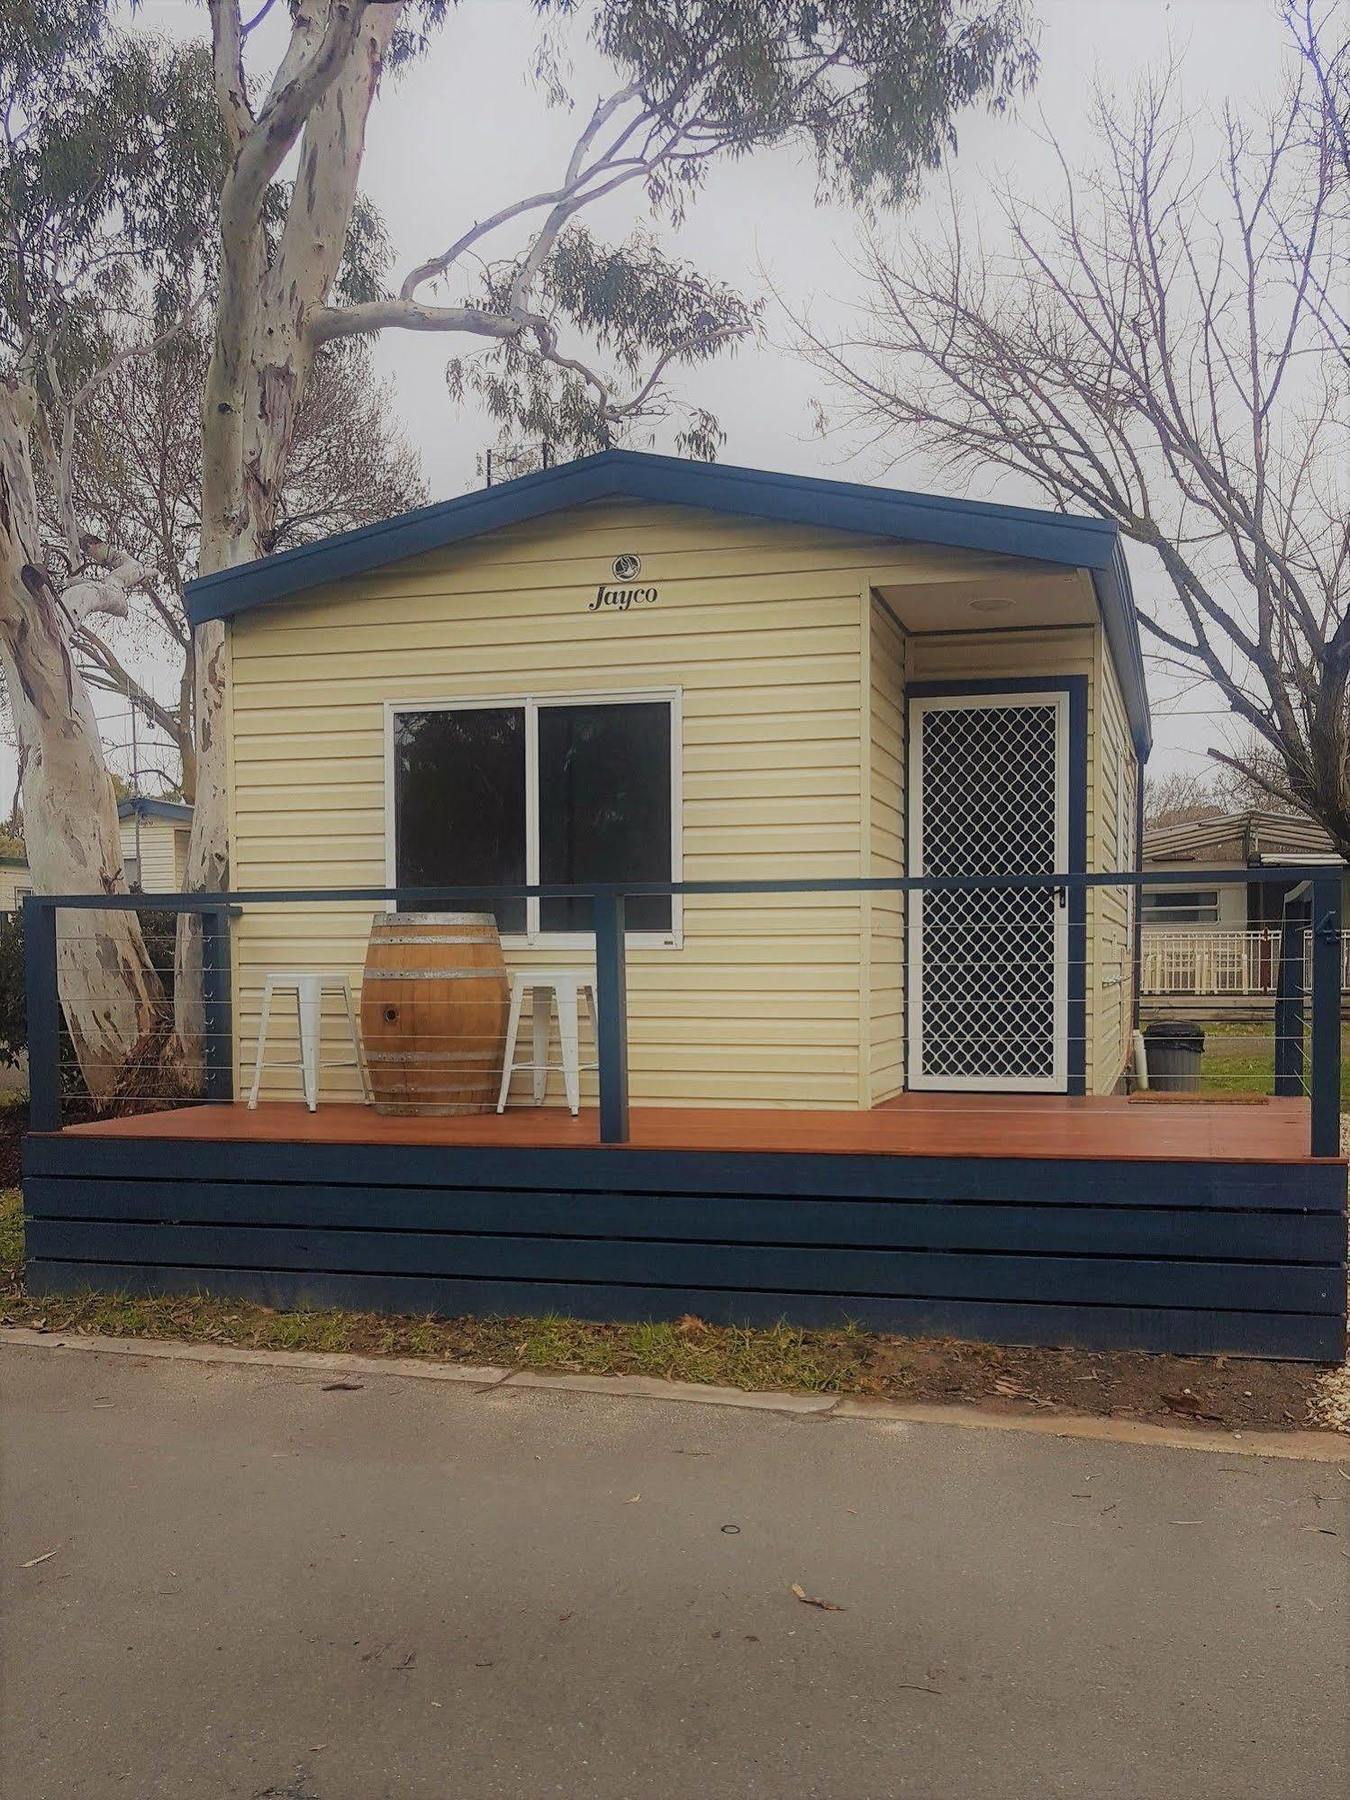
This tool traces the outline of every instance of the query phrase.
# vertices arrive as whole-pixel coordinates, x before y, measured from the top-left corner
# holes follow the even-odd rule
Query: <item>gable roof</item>
[[[191,823],[194,808],[184,803],[139,796],[133,796],[119,801],[118,808],[119,821],[135,817],[168,821],[177,824]]]
[[[612,449],[193,580],[185,587],[185,602],[192,625],[229,618],[259,606],[529,519],[601,499],[625,498],[853,532],[904,541],[1004,554],[1090,571],[1125,698],[1134,743],[1142,757],[1149,752],[1151,729],[1137,621],[1119,530],[1105,519],[1005,505]]]
[[[1257,808],[1227,814],[1215,813],[1202,818],[1148,828],[1143,835],[1143,865],[1211,861],[1222,852],[1230,860],[1258,866],[1265,862],[1278,863],[1295,857],[1310,862],[1324,859],[1337,860],[1331,838],[1321,825],[1306,816],[1282,813]]]

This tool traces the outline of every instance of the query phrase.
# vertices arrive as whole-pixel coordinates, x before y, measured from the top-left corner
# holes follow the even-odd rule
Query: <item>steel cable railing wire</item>
[[[780,1087],[797,1105],[811,1105],[806,1074],[786,1075],[794,1043],[803,1046],[796,1067],[813,1057],[830,1105],[848,1074],[847,1046],[825,1041],[829,1033],[784,1029],[775,1034],[764,1023],[712,1018],[719,989],[708,985],[707,964],[699,961],[713,935],[700,917],[699,906],[720,907],[722,935],[715,944],[729,965],[738,955],[759,972],[758,984],[726,987],[728,1005],[738,995],[753,1012],[760,987],[777,982],[778,1017],[786,1020],[792,995],[799,991],[808,1025],[812,999],[785,961],[773,961],[774,927],[766,912],[777,898],[789,916],[794,907],[815,902],[839,909],[842,921],[832,950],[823,932],[818,961],[826,968],[842,943],[846,953],[850,917],[870,899],[874,940],[896,964],[889,1014],[878,1008],[905,1059],[915,1011],[912,962],[923,946],[917,928],[926,903],[930,953],[942,907],[930,897],[964,893],[988,896],[1057,886],[1068,892],[1067,917],[1059,928],[1069,951],[1060,950],[1053,969],[1062,993],[1054,999],[1064,1014],[1063,988],[1077,991],[1058,1027],[1058,1054],[1082,1067],[1098,1052],[1108,1014],[1117,1046],[1134,1024],[1132,950],[1126,936],[1138,915],[1139,874],[1126,879],[1113,875],[997,878],[806,878],[635,884],[630,888],[538,887],[513,891],[590,898],[615,917],[626,893],[680,893],[685,899],[684,944],[694,955],[667,967],[678,971],[678,980],[666,979],[664,988],[696,995],[712,1037],[701,1069],[696,1046],[673,1071],[657,1065],[679,1061],[653,1037],[648,972],[667,952],[628,947],[627,960],[645,971],[631,1029],[618,1008],[624,1039],[644,1076],[655,1070],[666,1083],[653,1089],[659,1103],[683,1071],[686,1087],[702,1095],[739,1052],[762,1060],[781,1074]],[[224,896],[135,896],[136,911],[171,917],[181,910],[217,913],[209,938],[223,945],[230,930],[237,936],[223,998],[218,994],[205,1036],[208,1055],[229,1066],[231,1085],[250,1071],[264,958],[305,969],[343,967],[356,985],[362,961],[359,907],[396,902],[409,910],[456,906],[497,896],[472,890],[347,889],[318,891],[291,890]],[[1297,1017],[1274,996],[1269,1030],[1258,1020],[1210,1023],[1203,1084],[1207,1093],[1236,1093],[1264,1083],[1265,1065],[1285,1066],[1285,1092],[1313,1093],[1319,1051],[1311,1025],[1316,978],[1325,979],[1326,955],[1311,921],[1303,926],[1304,978]],[[1005,923],[1001,940],[993,946],[978,935],[948,955],[952,978],[966,984],[966,998],[946,1022],[942,1043],[949,1058],[973,1057],[991,1037],[1046,1015],[1047,999],[1034,1002],[997,983],[1016,960],[1033,961],[1038,948],[1036,920]],[[340,935],[323,937],[323,951],[298,958],[288,952],[294,926],[278,938],[256,920],[240,923],[253,908],[306,908],[311,921],[324,907],[347,907]],[[39,902],[50,924],[48,949],[54,954],[61,935],[56,922],[67,907],[87,911],[109,908],[113,897],[77,896]],[[968,1097],[967,1104],[991,1115],[1016,1112],[1036,1090],[1034,1079],[1029,1090],[999,1091]],[[754,933],[727,930],[733,907],[765,908]],[[295,1029],[276,1019],[276,1056],[287,1060],[298,1053]],[[522,958],[568,960],[567,953],[553,945],[520,948]],[[149,1087],[139,1093],[122,1085],[120,1101],[159,1104],[163,1096]],[[53,1062],[58,1078],[73,1078],[75,1060],[65,1045]],[[803,932],[788,915],[776,926],[780,936],[811,939],[812,926]],[[605,1085],[603,1069],[585,1071],[587,1102]],[[68,1003],[100,999],[97,991],[80,992],[67,981],[62,998]],[[166,985],[172,980],[172,960],[160,953],[151,964]],[[598,1031],[588,1040],[585,1062],[605,1061]],[[1342,958],[1338,942],[1334,957],[1338,1004]],[[1328,1039],[1324,1002],[1320,1044],[1324,1055]],[[1324,934],[1338,931],[1339,918],[1321,922]],[[613,941],[607,954],[611,986],[615,977]],[[445,1041],[465,1043],[464,1033],[446,1030]],[[1201,877],[1188,870],[1177,877],[1193,884]],[[86,1057],[86,1068],[94,1075],[113,1072],[95,1068]],[[623,985],[623,956],[620,948],[617,975]],[[1319,888],[1325,899],[1332,884],[1323,879]],[[679,1007],[668,991],[661,1005]],[[1149,886],[1158,885],[1157,872],[1149,873]]]

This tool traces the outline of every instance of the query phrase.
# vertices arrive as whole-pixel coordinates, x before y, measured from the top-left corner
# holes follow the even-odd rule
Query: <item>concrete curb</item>
[[[647,1377],[552,1374],[490,1366],[478,1367],[402,1358],[302,1351],[275,1351],[149,1339],[120,1338],[0,1327],[0,1347],[126,1356],[150,1360],[302,1371],[314,1374],[446,1382],[472,1388],[477,1393],[517,1390],[545,1391],[726,1407],[831,1421],[848,1420],[985,1429],[1233,1455],[1350,1464],[1350,1436],[1331,1432],[1220,1431],[1090,1415],[1001,1413],[972,1405],[893,1401],[860,1397],[748,1391]]]
[[[1047,1413],[1007,1414],[975,1406],[926,1402],[894,1402],[844,1395],[838,1399],[834,1416],[869,1418],[892,1417],[910,1423],[1016,1431],[1024,1433],[1196,1451],[1306,1461],[1350,1464],[1350,1436],[1330,1431],[1296,1430],[1281,1432],[1262,1430],[1225,1431],[1199,1426],[1173,1426],[1110,1416]]]

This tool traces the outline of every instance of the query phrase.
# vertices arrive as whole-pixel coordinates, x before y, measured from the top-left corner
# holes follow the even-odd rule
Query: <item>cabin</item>
[[[1096,523],[617,454],[601,465],[633,491],[497,523],[516,482],[194,589],[193,608],[228,619],[232,702],[232,848],[239,889],[644,879],[661,882],[1133,869],[1139,770],[1150,741],[1146,693],[1124,566],[1113,530]],[[1133,1000],[1128,896],[1103,891],[1000,902],[961,929],[915,906],[907,944],[899,895],[645,897],[629,906],[627,959],[632,1101],[684,1106],[870,1108],[908,1089],[1112,1094],[1125,1066]],[[236,946],[241,1055],[248,1053],[265,971],[307,956],[360,977],[369,913],[297,906],[240,920]],[[503,902],[497,914],[509,963],[590,962],[590,927],[574,903]],[[960,1027],[972,1003],[981,1013],[980,1042]],[[1086,958],[1068,954],[1074,925],[1086,927]],[[965,931],[985,934],[978,959],[963,946]]]
[[[1195,931],[1256,931],[1278,927],[1284,896],[1296,881],[1247,883],[1247,870],[1326,866],[1344,871],[1345,865],[1324,828],[1308,817],[1253,808],[1148,828],[1143,835],[1143,872],[1201,867],[1223,878],[1204,888],[1144,886],[1142,901],[1143,928]],[[1342,873],[1343,893],[1350,876]]]
[[[1278,983],[1282,910],[1287,896],[1310,866],[1339,873],[1343,911],[1350,898],[1350,875],[1325,830],[1309,817],[1259,809],[1248,809],[1146,828],[1143,837],[1143,874],[1164,871],[1175,878],[1194,868],[1208,871],[1204,883],[1143,887],[1140,983],[1142,1012],[1222,1022],[1266,1017],[1271,1011]],[[1342,956],[1341,989],[1350,991],[1350,950]]]
[[[1150,714],[1129,577],[1117,529],[1095,518],[609,451],[190,583],[191,618],[225,625],[233,895],[219,913],[207,1105],[38,1132],[28,1148],[37,1282],[115,1279],[156,1292],[206,1285],[283,1304],[348,1303],[412,1310],[570,1311],[585,1316],[840,1321],[1022,1341],[1330,1355],[1344,1329],[1344,1167],[1302,1097],[1241,1108],[1141,1106],[1124,1091],[1136,1010],[1141,771],[1150,747]],[[449,906],[490,913],[512,978],[571,975],[594,992],[581,1022],[575,1111],[560,1067],[508,1073],[502,1109],[461,1117],[391,1117],[367,1105],[361,1053],[343,1058],[343,977],[358,1003],[373,918],[395,907],[411,918]],[[265,1065],[253,1087],[266,983],[283,971],[331,977],[317,1107],[301,1103],[296,1011],[270,1014]]]
[[[20,855],[0,856],[0,913],[9,914],[20,909],[23,897],[32,891],[32,878],[26,856]]]
[[[158,893],[178,891],[184,886],[193,809],[184,803],[133,795],[118,802],[120,848],[128,888],[135,892]]]
[[[119,842],[127,887],[134,892],[168,893],[180,890],[184,882],[193,808],[184,804],[156,798],[130,796],[118,802]],[[32,891],[31,873],[25,856],[0,857],[0,914],[19,910],[24,896]]]

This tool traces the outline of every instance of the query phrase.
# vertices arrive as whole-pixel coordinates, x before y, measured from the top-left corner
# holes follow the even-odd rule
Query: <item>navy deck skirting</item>
[[[30,1290],[51,1293],[97,1288],[145,1294],[208,1292],[289,1308],[337,1305],[408,1313],[562,1313],[599,1320],[670,1319],[691,1311],[712,1322],[838,1324],[1017,1343],[1336,1360],[1343,1353],[1346,1322],[1346,1170],[1335,1163],[1245,1164],[760,1153],[183,1141],[46,1134],[29,1137],[24,1155]]]

